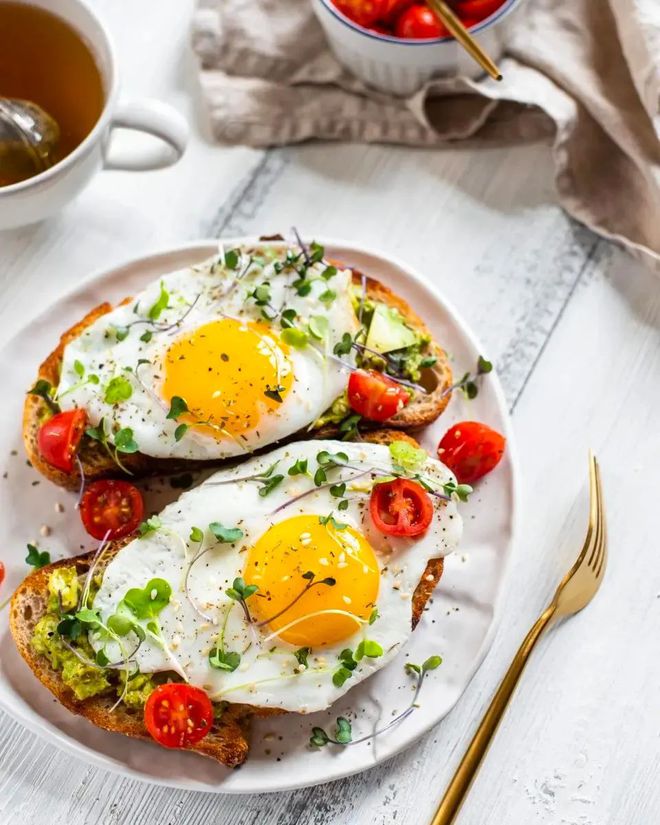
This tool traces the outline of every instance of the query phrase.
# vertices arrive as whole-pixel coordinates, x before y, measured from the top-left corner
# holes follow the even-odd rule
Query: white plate
[[[512,436],[504,398],[495,375],[484,379],[478,397],[468,403],[457,392],[445,414],[422,434],[421,441],[431,451],[451,423],[468,418],[482,420],[508,436],[508,451],[498,468],[480,484],[463,512],[466,531],[459,552],[446,560],[445,571],[431,603],[406,650],[387,667],[352,690],[329,711],[308,716],[289,715],[257,721],[253,726],[251,756],[240,770],[230,771],[198,755],[161,749],[154,744],[104,732],[63,709],[31,673],[16,650],[9,631],[6,608],[0,615],[0,706],[27,727],[86,761],[134,778],[187,789],[229,793],[247,793],[283,790],[326,782],[372,767],[404,749],[441,720],[458,700],[487,651],[494,630],[495,614],[511,549],[515,518],[515,477]],[[0,431],[0,462],[6,463],[7,478],[0,480],[0,514],[2,558],[8,573],[0,595],[5,598],[28,572],[24,562],[26,542],[37,540],[55,559],[91,548],[74,509],[75,496],[42,480],[26,463],[19,433],[24,394],[34,378],[38,364],[55,345],[60,333],[102,300],[114,302],[132,294],[160,274],[203,260],[217,249],[217,242],[200,242],[134,261],[96,276],[35,319],[0,351],[0,367],[4,376],[3,427]],[[376,277],[410,302],[451,355],[457,376],[474,367],[481,349],[461,318],[418,273],[389,257],[344,243],[326,240],[327,254]],[[419,662],[438,652],[444,664],[428,676],[420,697],[420,707],[398,726],[368,742],[343,749],[334,746],[312,751],[307,745],[312,725],[332,728],[337,715],[351,715],[355,737],[381,727],[410,702],[412,679],[403,672],[405,661]],[[167,484],[149,495],[172,499],[177,494]],[[41,525],[52,527],[52,534],[44,539],[39,534]],[[66,505],[63,513],[55,512],[58,501]]]

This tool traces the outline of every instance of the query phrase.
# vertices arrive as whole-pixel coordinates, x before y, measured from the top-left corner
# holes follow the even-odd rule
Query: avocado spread
[[[428,355],[428,346],[431,342],[431,337],[409,326],[399,311],[381,302],[376,302],[366,297],[363,302],[361,288],[354,285],[351,288],[351,299],[354,310],[367,331],[365,346],[373,352],[364,351],[359,353],[356,358],[357,367],[382,371],[395,364],[398,376],[419,382],[421,375],[421,363]],[[342,422],[351,412],[346,391],[312,424],[312,429],[319,429],[328,423],[336,424]]]
[[[118,696],[122,696],[126,682],[125,671],[88,665],[65,645],[57,629],[64,613],[76,610],[79,598],[80,584],[75,566],[55,569],[50,575],[48,583],[49,598],[48,611],[36,624],[31,642],[34,651],[46,657],[54,669],[61,672],[62,680],[73,692],[78,700],[82,700],[107,692],[116,692]],[[157,683],[152,675],[136,673],[129,677],[127,690],[121,699],[128,707],[142,707]],[[82,634],[68,642],[84,659],[93,660],[95,655],[86,635]]]

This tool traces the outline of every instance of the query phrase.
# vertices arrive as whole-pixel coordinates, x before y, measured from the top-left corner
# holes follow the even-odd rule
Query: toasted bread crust
[[[68,710],[85,718],[102,729],[151,741],[140,713],[121,705],[111,712],[116,696],[99,696],[80,701],[64,683],[58,671],[52,668],[47,658],[34,652],[31,642],[35,626],[47,611],[48,579],[52,571],[60,567],[75,565],[80,575],[88,570],[94,554],[90,552],[76,557],[59,560],[28,575],[13,595],[10,607],[10,628],[19,651],[35,675]],[[189,750],[215,759],[228,767],[234,767],[243,763],[247,757],[249,748],[248,741],[249,723],[252,716],[265,716],[284,713],[278,709],[254,708],[247,705],[230,704],[207,736]],[[442,575],[443,558],[430,559],[414,592],[411,604],[411,627],[415,629],[432,594]],[[395,430],[383,430],[365,434],[364,440],[373,443],[389,444],[394,440],[406,440],[418,447],[415,438]],[[105,556],[106,564],[133,536],[109,544]]]
[[[386,422],[363,422],[365,429],[377,429],[384,426],[404,430],[415,430],[432,422],[443,412],[451,397],[452,372],[445,352],[435,342],[430,349],[437,358],[437,365],[424,371],[423,383],[432,385],[433,389],[428,395],[416,397],[410,404]],[[77,469],[69,475],[49,465],[41,458],[38,447],[38,430],[48,410],[45,401],[37,396],[28,394],[25,401],[23,419],[23,439],[28,459],[34,468],[55,484],[73,490],[79,487],[81,479]],[[138,453],[122,455],[122,461],[133,478],[164,474],[173,474],[205,466],[222,464],[229,460],[195,461],[156,458]],[[63,334],[58,345],[39,367],[38,378],[47,380],[53,386],[58,386],[64,350],[67,344],[78,336],[95,321],[112,310],[112,305],[106,302],[93,309],[80,321]],[[101,478],[122,476],[122,472],[101,445],[84,436],[78,454],[86,479],[90,481]],[[429,334],[427,327],[404,300],[374,279],[367,277],[367,297],[398,309],[409,324],[423,334]],[[329,424],[311,433],[314,438],[333,438],[339,435],[338,425]],[[286,440],[297,440],[311,437],[306,430]],[[353,277],[355,283],[361,283],[362,275],[354,270]],[[270,444],[264,449],[272,449],[277,444]]]

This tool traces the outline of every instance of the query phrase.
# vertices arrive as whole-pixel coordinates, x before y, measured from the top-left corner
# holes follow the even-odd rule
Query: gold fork
[[[591,452],[589,458],[590,506],[587,535],[582,549],[575,563],[561,581],[551,602],[527,634],[491,702],[439,806],[431,825],[450,825],[455,819],[473,781],[507,707],[532,651],[542,634],[554,621],[574,615],[585,607],[598,591],[605,572],[607,561],[606,528],[599,465]]]

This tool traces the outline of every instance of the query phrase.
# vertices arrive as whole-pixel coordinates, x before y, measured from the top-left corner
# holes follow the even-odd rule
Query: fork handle
[[[430,825],[452,825],[467,794],[507,707],[530,655],[536,644],[555,614],[555,605],[551,604],[531,628],[513,659],[506,674],[502,680],[451,782],[448,787],[433,819]]]

